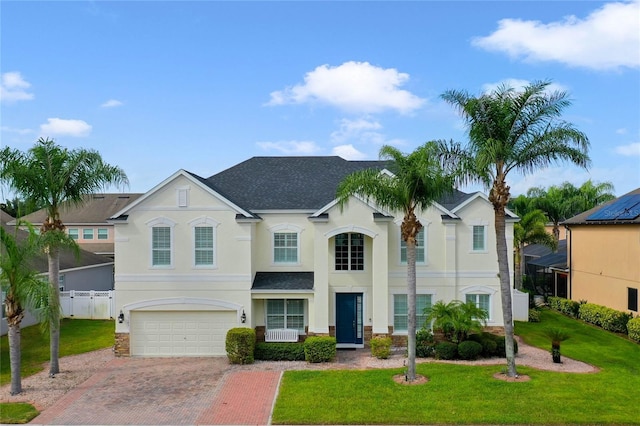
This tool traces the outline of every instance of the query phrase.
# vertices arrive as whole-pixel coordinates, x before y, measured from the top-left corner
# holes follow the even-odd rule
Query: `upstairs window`
[[[487,250],[486,243],[486,231],[487,227],[483,225],[474,225],[472,228],[472,251],[477,252],[483,252]]]
[[[416,263],[425,263],[425,229],[424,226],[416,236]],[[407,262],[407,246],[406,242],[401,238],[401,246],[400,251],[401,263],[406,264]]]
[[[273,245],[274,249],[273,254],[274,263],[298,263],[298,234],[291,232],[275,232],[273,235]]]
[[[97,236],[98,240],[107,240],[108,238],[108,229],[104,228],[100,228],[99,227]]]
[[[364,235],[360,233],[344,233],[335,236],[335,271],[344,271],[348,270],[355,271],[364,271]]]
[[[166,226],[154,226],[152,229],[152,266],[167,266],[171,265],[171,228]]]
[[[210,266],[214,264],[214,228],[209,226],[196,226],[194,229],[194,242],[195,246],[194,251],[195,266]]]
[[[86,240],[92,240],[94,237],[94,230],[90,228],[87,228],[83,229],[83,239]]]
[[[68,230],[68,234],[70,238],[74,240],[78,240],[79,236],[79,230],[76,228],[69,228]]]

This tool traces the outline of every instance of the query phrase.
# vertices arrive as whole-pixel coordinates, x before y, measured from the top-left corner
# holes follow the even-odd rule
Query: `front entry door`
[[[362,293],[336,293],[336,341],[339,347],[355,347],[363,344],[363,326]]]

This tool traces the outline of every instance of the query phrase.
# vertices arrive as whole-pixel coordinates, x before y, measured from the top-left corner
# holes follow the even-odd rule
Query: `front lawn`
[[[285,372],[273,415],[273,424],[561,424],[640,424],[640,406],[637,401],[640,384],[640,346],[624,338],[561,315],[545,309],[540,323],[516,323],[516,333],[528,343],[550,350],[550,343],[543,330],[551,326],[568,329],[571,337],[562,344],[562,354],[598,366],[602,371],[594,374],[556,373],[518,366],[518,373],[531,376],[530,382],[508,383],[494,379],[492,374],[502,371],[506,366],[473,366],[442,364],[418,364],[417,372],[430,378],[426,385],[408,386],[395,383],[391,378],[403,369],[354,371],[289,371]]]

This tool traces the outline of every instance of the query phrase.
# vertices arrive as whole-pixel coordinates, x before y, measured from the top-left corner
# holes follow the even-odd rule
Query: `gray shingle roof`
[[[252,290],[313,290],[314,278],[314,272],[257,272],[252,286]]]
[[[370,168],[383,169],[386,163],[381,161],[348,161],[336,156],[316,156],[312,157],[254,157],[210,177],[204,181],[214,190],[241,207],[253,211],[278,210],[301,210],[314,211],[323,207],[335,199],[337,186],[349,173]]]

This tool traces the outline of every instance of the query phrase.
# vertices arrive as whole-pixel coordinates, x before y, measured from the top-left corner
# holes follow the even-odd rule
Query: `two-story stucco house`
[[[374,335],[391,335],[399,341],[407,332],[406,250],[400,236],[401,213],[384,211],[354,196],[342,210],[335,202],[336,185],[348,174],[366,168],[385,169],[384,161],[348,161],[338,157],[255,157],[205,179],[181,169],[117,213],[112,220],[115,225],[115,286],[116,312],[122,312],[116,327],[116,351],[119,355],[150,356],[225,355],[225,334],[231,327],[255,327],[259,339],[273,337],[271,331],[285,329],[301,339],[310,335],[334,335],[340,347],[361,347]],[[489,311],[489,326],[502,326],[502,316],[492,207],[483,193],[466,194],[458,191],[418,215],[424,227],[417,241],[417,312],[439,300],[471,300]],[[508,243],[512,247],[513,221],[518,219],[509,212],[507,227]]]

